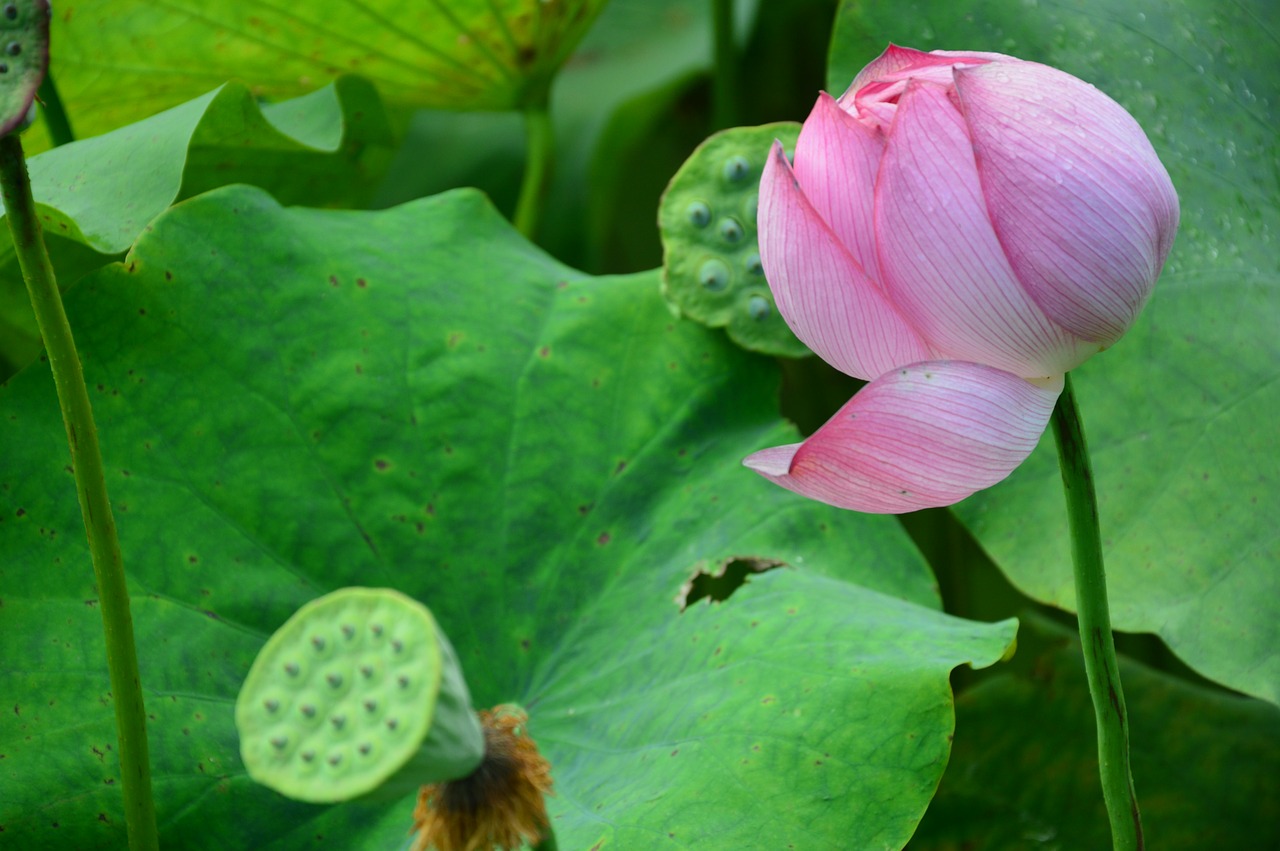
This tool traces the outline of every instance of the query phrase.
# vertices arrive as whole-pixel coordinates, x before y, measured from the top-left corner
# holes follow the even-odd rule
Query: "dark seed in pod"
[[[9,43],[6,47],[6,52],[11,56],[17,56],[21,54],[22,50],[22,45],[18,42],[14,41]]]
[[[315,757],[315,752],[310,750],[301,752],[300,756],[303,761],[309,763],[313,761]]]
[[[400,653],[403,649],[403,643],[399,640],[392,640],[391,643],[392,648],[395,653]]]
[[[291,662],[284,665],[284,669],[289,676],[296,677],[300,671],[300,666],[296,663]]]
[[[385,723],[389,730],[395,730],[398,726],[398,720],[395,718],[388,718]]]
[[[731,218],[722,219],[718,226],[718,232],[720,237],[727,243],[737,243],[742,239],[744,234],[742,226],[735,220]]]
[[[363,665],[359,667],[360,673],[367,679],[372,677],[373,673],[373,668],[368,665]]]
[[[15,20],[18,16],[18,10],[15,4],[11,3],[7,3],[4,7],[4,16],[10,20]]]
[[[343,681],[341,674],[331,673],[326,676],[326,680],[332,688],[336,688],[340,687]]]
[[[272,699],[268,699],[263,702],[265,707],[268,712],[273,713],[279,709],[279,701]]]
[[[358,751],[363,755],[367,755],[371,752],[372,748],[371,744],[366,742],[358,746]]]
[[[278,750],[282,750],[287,744],[287,738],[282,736],[277,736],[270,739],[270,743]]]
[[[409,677],[402,675],[397,678],[398,685],[402,688],[407,688],[409,685]]]
[[[315,716],[316,713],[316,709],[313,705],[305,704],[300,707],[300,712],[307,718],[311,718]]]
[[[330,719],[331,723],[335,730],[340,730],[344,727],[346,719],[344,715],[335,715]]]
[[[377,702],[371,699],[363,701],[363,705],[366,710],[371,713],[375,711],[377,707]]]
[[[311,642],[314,648],[318,651],[323,651],[326,645],[324,638],[319,636],[315,636],[311,638]]]
[[[342,759],[342,753],[335,753],[328,758],[328,763],[332,766],[336,767],[341,763]]]
[[[383,625],[375,623],[370,626],[371,631],[375,637],[380,637],[383,632]]]
[[[355,634],[355,628],[350,624],[343,624],[340,629],[344,636],[349,640],[353,638]]]

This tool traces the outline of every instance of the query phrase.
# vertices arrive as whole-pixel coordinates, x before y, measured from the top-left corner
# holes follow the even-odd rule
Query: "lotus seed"
[[[403,644],[399,639],[391,641],[391,645],[395,653],[400,653],[403,649]]]
[[[755,226],[757,222],[758,208],[758,196],[753,194],[744,201],[742,208],[745,217],[750,225]]]
[[[332,766],[336,767],[341,763],[342,759],[342,753],[336,753],[331,755],[328,759],[328,763]]]
[[[398,720],[395,718],[390,718],[386,720],[386,725],[388,729],[394,731],[398,726]]]
[[[764,297],[756,295],[751,297],[748,301],[748,312],[752,319],[759,321],[767,319],[771,312],[771,308],[769,303]]]
[[[286,737],[282,736],[277,736],[270,739],[270,743],[278,750],[283,750],[287,744],[288,741]]]
[[[407,688],[409,685],[409,677],[402,675],[397,678],[398,685],[402,688]]]
[[[316,713],[316,709],[313,705],[305,704],[300,707],[300,712],[307,718],[313,718]]]
[[[348,640],[354,639],[355,629],[352,625],[346,624],[341,625],[341,631]]]
[[[264,705],[267,711],[274,714],[279,708],[279,701],[272,699],[268,699],[264,701]]]
[[[10,20],[15,20],[18,16],[18,10],[15,4],[9,3],[4,6],[4,15]]]
[[[709,206],[705,202],[699,201],[693,201],[686,207],[686,214],[690,223],[699,228],[705,227],[709,223],[711,216],[711,211]]]
[[[296,663],[291,662],[285,664],[284,669],[290,677],[296,677],[300,672],[300,666]]]
[[[731,272],[727,264],[721,260],[713,258],[704,262],[699,269],[698,280],[707,289],[713,291],[723,290],[728,284]]]
[[[319,652],[324,650],[326,645],[325,640],[319,636],[315,636],[311,638],[311,643],[315,649]]]
[[[327,674],[325,679],[332,688],[338,688],[342,685],[343,679],[341,675],[336,673]]]
[[[7,63],[0,62],[0,74],[7,73],[9,69]]]
[[[373,673],[373,669],[372,666],[366,665],[361,665],[359,668],[360,673],[367,679],[372,677]]]
[[[358,750],[361,755],[367,756],[371,752],[372,748],[371,744],[366,742],[359,745]]]
[[[371,699],[363,701],[363,705],[366,710],[371,713],[375,711],[377,707],[377,702]]]
[[[724,167],[724,177],[730,181],[735,182],[743,180],[748,176],[751,170],[750,164],[746,158],[739,155],[735,155],[727,160]]]
[[[761,260],[758,254],[754,253],[747,257],[744,263],[746,269],[748,273],[758,276],[763,274],[763,269]]]
[[[331,723],[335,730],[341,730],[345,725],[346,717],[343,715],[335,715],[330,719]]]
[[[11,56],[17,56],[21,54],[22,50],[22,45],[18,42],[14,41],[9,43],[6,47],[6,52]]]
[[[313,761],[315,757],[315,752],[311,750],[301,752],[300,756],[303,761],[309,763]]]
[[[719,236],[725,241],[732,244],[740,241],[744,235],[742,226],[733,218],[726,218],[721,220],[718,227]]]
[[[371,625],[371,631],[375,637],[380,637],[383,632],[383,626],[376,623]]]

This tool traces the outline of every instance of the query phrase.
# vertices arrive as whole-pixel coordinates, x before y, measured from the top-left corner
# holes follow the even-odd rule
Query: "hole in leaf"
[[[778,560],[752,556],[735,556],[721,561],[711,572],[698,567],[682,586],[676,600],[681,612],[704,598],[712,602],[724,602],[739,588],[746,583],[751,575],[762,573],[781,567],[787,567],[786,563]]]

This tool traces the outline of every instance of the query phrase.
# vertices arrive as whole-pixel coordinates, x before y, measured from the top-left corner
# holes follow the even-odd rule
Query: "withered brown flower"
[[[549,763],[541,755],[524,727],[528,716],[516,706],[501,706],[479,713],[485,741],[485,754],[478,768],[466,778],[422,786],[414,813],[414,840],[410,851],[491,851],[496,848],[506,851],[516,851],[526,842],[533,846],[541,840],[548,825],[544,795],[550,793],[552,782]]]

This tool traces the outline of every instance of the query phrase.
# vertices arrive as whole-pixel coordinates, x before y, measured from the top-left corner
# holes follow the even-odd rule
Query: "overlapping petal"
[[[872,513],[898,513],[952,504],[1002,480],[1034,450],[1062,388],[1062,376],[1034,383],[993,367],[958,361],[934,361],[902,367],[873,380],[804,443],[767,449],[749,456],[743,463],[772,481],[802,495],[848,509]]]
[[[896,310],[859,265],[803,193],[780,145],[775,144],[761,178],[758,214],[760,257],[780,312],[796,335],[824,360],[848,374],[868,380],[900,365],[933,357],[928,346]]]
[[[804,123],[796,145],[794,171],[806,197],[871,279],[878,282],[880,276],[874,229],[874,186],[884,148],[883,137],[859,122],[839,107],[831,96],[823,92]]]
[[[990,223],[965,121],[942,86],[913,80],[902,96],[881,165],[876,191],[876,229],[884,289],[912,326],[944,357],[989,364],[1027,378],[1064,374],[1098,350],[1099,346],[1078,339],[1050,320],[1019,284]]]
[[[1109,346],[1128,329],[1149,295],[1171,247],[1180,216],[1173,184],[1140,126],[1123,108],[1098,90],[1058,70],[1034,63],[1018,63],[1015,68],[993,64],[956,72],[955,85],[970,134],[982,187],[996,234],[1019,280],[1049,317],[1075,335]]]

